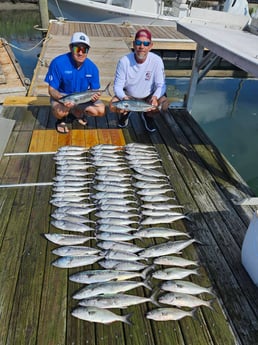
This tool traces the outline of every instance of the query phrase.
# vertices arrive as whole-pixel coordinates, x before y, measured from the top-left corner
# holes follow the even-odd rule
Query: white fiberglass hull
[[[106,4],[98,3],[92,1],[86,0],[81,5],[81,1],[73,0],[48,0],[49,11],[57,18],[63,17],[64,19],[72,21],[94,22],[111,23],[120,23],[129,22],[133,24],[152,25],[175,25],[175,24],[179,18],[177,17],[167,16],[148,13],[150,12],[144,12]]]

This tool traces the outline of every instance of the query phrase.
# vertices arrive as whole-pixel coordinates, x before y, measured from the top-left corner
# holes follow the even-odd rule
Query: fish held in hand
[[[121,110],[129,111],[142,112],[147,112],[153,110],[158,109],[158,107],[152,105],[144,101],[140,100],[119,100],[121,101],[112,102],[112,105]]]
[[[71,102],[75,104],[75,105],[88,102],[91,101],[92,96],[96,94],[97,93],[105,93],[111,96],[111,94],[109,88],[111,83],[109,83],[104,89],[94,90],[90,90],[83,92],[74,93],[64,96],[58,100],[58,102],[64,104],[67,102]]]

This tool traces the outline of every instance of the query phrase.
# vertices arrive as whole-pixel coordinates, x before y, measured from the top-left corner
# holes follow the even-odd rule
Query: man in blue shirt
[[[56,125],[56,130],[61,133],[68,133],[69,131],[66,121],[68,114],[72,114],[79,123],[85,126],[87,123],[86,118],[86,114],[92,116],[105,116],[105,104],[99,100],[100,96],[100,92],[94,93],[89,102],[75,105],[73,102],[69,101],[63,103],[58,100],[68,94],[87,91],[88,90],[97,90],[100,88],[99,71],[97,67],[87,56],[90,46],[90,41],[88,36],[81,32],[77,32],[72,35],[70,45],[69,44],[70,51],[53,59],[49,67],[45,80],[49,84],[48,91],[51,98],[51,103],[53,115],[57,118]]]

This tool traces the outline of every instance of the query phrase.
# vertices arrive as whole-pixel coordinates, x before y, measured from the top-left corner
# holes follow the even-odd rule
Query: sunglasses
[[[141,46],[142,44],[146,47],[147,47],[152,43],[148,41],[135,40],[135,42],[134,42],[136,46]]]
[[[73,53],[78,54],[80,51],[84,54],[88,53],[89,49],[89,47],[83,46],[74,46],[72,47]]]

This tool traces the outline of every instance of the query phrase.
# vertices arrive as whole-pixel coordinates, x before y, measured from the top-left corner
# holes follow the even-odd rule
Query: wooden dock
[[[9,45],[5,43],[4,39],[0,39],[0,104],[4,102],[5,97],[10,95],[15,96],[25,96],[27,93],[27,89],[28,85],[25,85],[25,76],[24,76],[20,66],[16,60],[12,51]]]
[[[104,118],[89,118],[88,128],[84,130],[77,124],[72,125],[72,130],[66,135],[56,133],[43,80],[46,67],[44,62],[37,66],[28,98],[17,99],[16,103],[9,97],[4,104],[3,116],[16,122],[0,162],[1,191],[0,196],[1,213],[0,224],[0,259],[2,264],[0,274],[1,289],[0,344],[53,345],[69,345],[73,344],[104,345],[120,344],[135,345],[196,345],[236,345],[257,345],[258,335],[258,291],[241,264],[241,245],[255,208],[247,206],[237,206],[233,201],[254,195],[251,190],[202,131],[191,116],[185,110],[174,110],[158,116],[155,122],[158,131],[149,135],[137,113],[132,115],[128,127],[122,130],[117,128],[117,115],[108,111]],[[216,297],[212,309],[205,307],[197,308],[196,318],[187,317],[179,321],[156,322],[148,320],[144,315],[156,307],[149,302],[122,310],[114,308],[115,313],[124,315],[132,312],[132,326],[118,322],[107,325],[85,322],[70,315],[76,304],[72,297],[79,285],[68,280],[70,274],[82,269],[62,269],[52,266],[51,262],[57,258],[50,252],[56,246],[42,237],[42,233],[59,232],[50,222],[55,207],[49,203],[52,193],[51,185],[36,185],[53,181],[56,171],[53,153],[64,145],[80,145],[88,148],[102,143],[120,145],[125,145],[132,142],[148,144],[155,147],[161,158],[163,170],[169,177],[177,202],[184,207],[192,221],[182,220],[174,223],[172,227],[186,232],[202,244],[193,244],[183,251],[183,257],[199,261],[199,276],[191,276],[191,280],[205,287],[212,287]],[[101,66],[102,86],[112,79],[116,58],[129,50],[130,42],[137,27],[110,26],[98,24],[70,23],[60,24],[52,23],[48,34],[54,35],[43,48],[41,56],[47,64],[53,55],[53,47],[56,54],[66,49],[69,36],[79,28],[89,34],[93,45],[91,53],[92,60],[104,60]],[[172,37],[175,29],[158,27],[152,30],[165,38]],[[153,292],[141,287],[132,291],[135,295],[148,296]],[[151,244],[150,240],[134,240],[137,245],[145,247]],[[202,299],[212,299],[210,295],[201,294]],[[121,37],[121,31],[128,41],[127,45]],[[158,287],[158,282],[153,280],[153,288]],[[102,38],[108,36],[113,37],[111,41]],[[89,245],[96,246],[93,239]],[[97,263],[91,267],[99,268]]]

